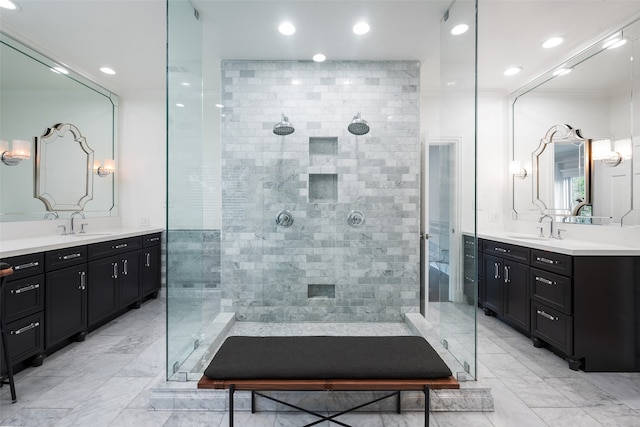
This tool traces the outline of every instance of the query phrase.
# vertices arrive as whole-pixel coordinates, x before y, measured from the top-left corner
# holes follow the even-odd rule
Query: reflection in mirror
[[[539,138],[555,123],[568,123],[579,126],[586,141],[582,151],[564,145],[561,149],[554,144],[554,155],[542,154],[538,171],[539,185],[526,179],[512,179],[512,207],[515,219],[536,219],[545,209],[563,215],[568,211],[567,221],[594,224],[640,225],[640,160],[637,154],[640,150],[640,135],[634,135],[640,127],[639,109],[632,104],[640,95],[640,62],[632,59],[640,54],[640,21],[635,21],[622,29],[618,29],[589,48],[546,73],[512,94],[512,159],[521,162],[529,159],[540,143]],[[592,159],[584,173],[585,182],[591,186],[585,189],[586,206],[579,206],[570,188],[561,189],[557,168],[561,166],[552,161],[560,156],[560,149],[566,157],[570,149],[574,151],[573,159],[582,165],[581,157],[590,158],[590,140],[609,139],[608,160]],[[615,35],[625,41],[607,47],[603,43]],[[553,74],[562,66],[573,71],[566,74]],[[574,218],[577,212],[583,215],[593,215],[589,220]],[[577,169],[567,164],[565,174],[571,175]],[[621,150],[626,154],[615,154]]]
[[[89,146],[77,127],[72,124],[58,124],[50,128],[40,137],[36,139],[36,162],[34,196],[39,199],[45,204],[47,211],[70,211],[83,210],[86,203],[93,198],[93,164],[94,152]]]
[[[561,215],[564,219],[569,216],[586,215],[590,200],[590,175],[589,158],[587,150],[589,141],[583,138],[579,129],[574,129],[568,125],[556,125],[549,129],[545,136],[540,140],[540,144],[533,154],[534,174],[533,178],[534,190],[534,202],[540,209],[543,214]]]
[[[53,70],[59,63],[44,56],[0,32],[0,112],[0,140],[18,140],[33,141],[55,123],[71,123],[78,128],[89,143],[96,159],[117,159],[116,146],[118,97],[70,70],[65,74]],[[18,221],[52,219],[55,215],[49,214],[45,204],[34,195],[36,160],[32,152],[31,158],[23,160],[16,166],[0,167],[0,221]],[[87,217],[109,216],[116,215],[117,181],[111,176],[93,180],[93,199],[83,201],[83,211]],[[67,205],[58,201],[58,193],[52,193],[48,183],[62,183],[68,171],[75,168],[85,170],[87,153],[78,156],[80,164],[71,163],[78,151],[67,153],[56,153],[57,161],[53,162],[46,160],[37,166],[47,181],[47,193],[56,195],[56,205]],[[77,204],[86,190],[73,187],[78,183],[66,183],[61,190],[74,192],[78,196],[73,204]],[[59,217],[69,216],[61,210]],[[79,143],[68,145],[77,149]],[[62,163],[59,158],[65,159]]]

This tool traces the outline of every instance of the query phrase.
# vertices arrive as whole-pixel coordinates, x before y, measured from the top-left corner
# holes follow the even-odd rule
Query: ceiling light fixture
[[[19,6],[15,3],[9,0],[0,0],[0,8],[6,9],[9,10],[20,10]]]
[[[469,26],[465,24],[460,24],[458,25],[457,25],[451,29],[451,34],[454,35],[459,35],[463,34],[467,32],[469,28]]]
[[[367,34],[370,30],[370,26],[365,22],[359,22],[353,26],[353,30],[354,34],[358,35],[362,35]]]
[[[190,86],[190,83],[188,82],[182,82],[181,85],[184,86]]]
[[[603,44],[603,48],[606,49],[614,49],[622,46],[627,43],[627,39],[621,38],[623,39],[614,39]]]
[[[180,103],[176,103],[175,106],[180,108],[184,108],[185,106],[185,104]]]
[[[117,73],[114,70],[108,67],[101,67],[100,70],[102,72],[109,75],[114,75]]]
[[[505,76],[512,76],[517,74],[521,72],[523,68],[521,67],[515,66],[517,67],[511,67],[505,70],[504,73]]]
[[[284,35],[290,35],[294,34],[296,30],[294,25],[289,22],[283,22],[278,28],[280,33]]]
[[[318,53],[313,56],[313,61],[316,62],[323,62],[326,60],[326,56],[325,55],[321,53]]]
[[[572,70],[571,68],[559,68],[553,72],[553,76],[560,76],[568,74],[573,71]]]
[[[215,107],[220,109],[224,108],[224,105],[219,103],[214,105],[216,106]]]
[[[564,39],[564,37],[560,36],[556,36],[548,39],[542,44],[542,47],[546,49],[552,48],[557,46],[563,43]]]

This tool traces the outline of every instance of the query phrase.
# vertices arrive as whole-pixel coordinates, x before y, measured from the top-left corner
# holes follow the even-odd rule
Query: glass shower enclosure
[[[186,0],[167,1],[168,40],[167,69],[167,379],[172,380],[198,380],[217,343],[212,326],[223,322],[252,331],[289,330],[307,334],[346,331],[365,335],[383,331],[412,334],[406,323],[407,314],[421,316],[420,258],[421,206],[421,176],[428,172],[419,155],[432,141],[423,137],[427,126],[431,136],[459,141],[453,158],[458,166],[475,171],[475,159],[461,155],[475,152],[475,121],[446,120],[458,93],[424,91],[419,60],[378,61],[345,60],[316,63],[305,61],[211,59],[207,43],[213,43],[197,10]],[[462,368],[454,369],[475,377],[475,319],[471,314],[476,299],[463,305],[461,258],[455,250],[464,229],[475,236],[475,214],[468,205],[456,204],[456,232],[441,234],[450,251],[448,267],[450,293],[439,289],[437,298],[422,304],[424,318],[435,322]],[[460,175],[450,175],[455,182],[431,181],[428,186],[442,186],[444,192],[456,188],[451,201],[474,193],[459,181]],[[448,14],[472,14],[475,26],[475,1],[457,1]],[[475,55],[475,27],[467,37],[462,55]],[[463,102],[473,118],[475,99],[474,85]],[[426,111],[440,109],[441,122],[428,120]],[[448,63],[443,20],[441,62]],[[337,8],[339,3],[317,2],[318,7]],[[468,71],[474,75],[474,56]]]

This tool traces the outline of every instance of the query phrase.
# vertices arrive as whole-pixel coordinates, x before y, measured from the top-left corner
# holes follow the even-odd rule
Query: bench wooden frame
[[[245,379],[237,380],[230,379],[220,380],[213,379],[203,376],[198,383],[198,389],[229,389],[229,426],[233,426],[234,404],[234,391],[239,390],[252,391],[252,412],[255,412],[254,396],[258,395],[293,408],[320,417],[319,421],[306,425],[311,426],[323,421],[329,421],[344,426],[349,426],[333,419],[338,416],[390,397],[396,396],[397,402],[397,413],[401,412],[400,397],[400,391],[423,391],[425,395],[425,427],[429,426],[429,389],[459,389],[459,382],[452,376],[447,378],[435,379],[340,379],[333,380],[327,379],[263,379],[249,380]],[[353,408],[328,416],[322,415],[260,393],[263,391],[389,391],[393,393],[357,406]]]

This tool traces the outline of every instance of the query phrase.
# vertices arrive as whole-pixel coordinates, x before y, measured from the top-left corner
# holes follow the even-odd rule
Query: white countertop
[[[76,246],[98,243],[111,240],[138,236],[165,231],[161,228],[131,228],[127,229],[123,228],[98,230],[82,234],[66,235],[49,235],[29,238],[10,240],[4,240],[0,241],[0,259],[33,253],[59,249]]]
[[[640,256],[640,247],[632,247],[609,244],[597,243],[572,239],[564,239],[560,240],[556,239],[538,237],[533,234],[529,235],[524,233],[504,231],[493,231],[484,233],[480,232],[476,235],[479,238],[497,241],[510,244],[549,251],[574,256]]]

